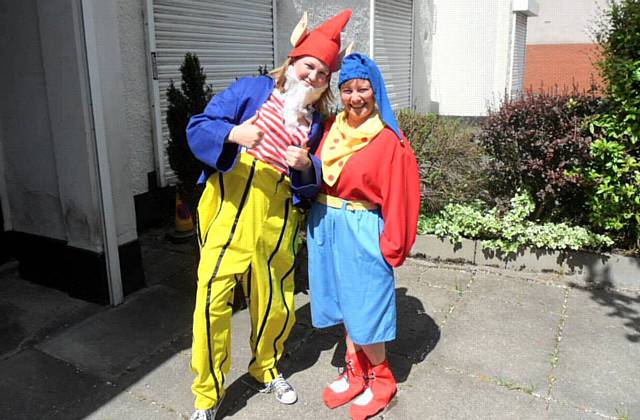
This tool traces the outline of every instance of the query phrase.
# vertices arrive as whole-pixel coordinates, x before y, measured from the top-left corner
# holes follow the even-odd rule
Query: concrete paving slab
[[[152,286],[131,296],[123,305],[100,313],[72,327],[38,346],[45,352],[105,379],[114,381],[125,372],[141,364],[144,360],[170,343],[174,338],[190,331],[192,324],[193,298],[163,286]]]
[[[70,297],[66,293],[31,283],[19,278],[16,266],[3,271],[0,286],[0,343],[0,358],[5,358],[22,348],[31,346],[48,335],[52,334],[104,309],[102,306]]]
[[[455,292],[464,292],[467,288],[473,277],[473,272],[462,268],[445,268],[434,267],[424,270],[422,273],[419,280],[421,285],[427,285],[432,287],[441,288]]]
[[[184,420],[183,414],[178,413],[167,407],[154,401],[150,401],[143,397],[129,392],[122,392],[107,404],[102,406],[92,413],[84,418],[87,420],[112,420],[135,419],[172,420]]]
[[[193,378],[190,367],[191,351],[190,347],[191,341],[191,334],[182,338],[182,344],[177,347],[185,349],[177,352],[129,387],[127,391],[133,394],[140,396],[149,401],[153,401],[187,417],[191,414],[193,407],[193,396],[190,389]],[[225,386],[229,386],[246,372],[248,364],[251,359],[251,351],[249,343],[250,329],[250,320],[248,310],[235,312],[232,319],[232,338],[231,369],[225,379]]]
[[[601,420],[611,418],[603,414],[574,407],[552,401],[547,408],[547,413],[545,419],[555,420],[556,419],[560,420],[564,419],[571,420]]]
[[[135,395],[141,399],[162,407],[167,411],[179,414],[188,417],[193,409],[193,396],[190,389],[193,378],[190,367],[191,350],[187,349],[175,353],[137,381],[127,388],[126,392]],[[108,405],[118,405],[119,401],[110,401]]]
[[[34,419],[60,417],[60,412],[72,405],[76,418],[82,417],[79,414],[93,411],[94,407],[99,406],[96,402],[103,395],[113,391],[111,386],[95,376],[79,371],[76,367],[34,349],[30,349],[21,352],[7,360],[0,361],[0,419]]]
[[[567,310],[567,317],[560,346],[559,363],[554,373],[557,379],[550,395],[555,399],[568,402],[573,406],[597,410],[613,417],[618,417],[625,413],[630,418],[640,418],[640,400],[638,388],[638,362],[640,358],[640,298],[639,294],[616,291],[592,290],[573,288],[569,296]]]
[[[266,418],[265,413],[272,419],[299,419],[318,418],[322,419],[339,418],[348,418],[348,408],[344,407],[336,410],[330,410],[324,406],[321,397],[323,388],[337,376],[338,371],[334,366],[334,360],[344,357],[344,348],[336,342],[337,338],[333,335],[323,331],[316,330],[298,345],[295,353],[287,358],[283,365],[283,369],[298,393],[299,399],[295,405],[286,406],[276,401],[273,395],[258,394],[246,390],[243,397],[237,398],[233,403],[225,401],[221,414],[223,418],[246,419],[253,419]]]
[[[476,273],[472,287],[470,287],[469,292],[475,295],[479,295],[497,304],[504,302],[519,305],[529,305],[545,312],[560,314],[562,312],[567,286],[555,285],[550,285],[532,280],[516,278],[511,278],[500,276],[490,273],[480,271]]]
[[[429,357],[441,366],[456,368],[470,374],[483,375],[536,390],[547,390],[547,377],[551,369],[550,359],[555,347],[555,338],[561,315],[555,312],[545,312],[533,306],[506,303],[506,296],[503,303],[499,303],[479,293],[468,293],[460,302],[453,311],[444,328],[440,342]],[[528,298],[535,299],[535,295]]]
[[[397,278],[402,278],[408,281],[415,280],[419,280],[421,274],[426,270],[432,267],[433,265],[432,263],[428,263],[423,260],[408,258],[403,265],[397,268],[393,268]]]
[[[486,273],[492,276],[508,279],[519,279],[529,281],[535,281],[539,283],[564,287],[569,285],[572,279],[578,279],[578,277],[570,276],[565,274],[550,272],[534,272],[509,270],[492,267],[483,266],[483,267],[476,267],[477,272],[481,272]]]
[[[194,255],[171,251],[161,248],[142,247],[142,254],[143,265],[148,286],[159,285],[163,285],[195,295],[197,280],[197,257]]]
[[[398,391],[396,404],[386,411],[383,416],[385,420],[432,419],[544,419],[545,407],[545,401],[517,390],[511,390],[489,383],[484,383],[477,378],[449,371],[429,363],[425,363],[417,366],[406,384],[401,384]]]

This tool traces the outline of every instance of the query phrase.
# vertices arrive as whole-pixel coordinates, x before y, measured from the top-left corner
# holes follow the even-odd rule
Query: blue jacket
[[[240,146],[234,143],[226,142],[229,134],[233,127],[254,116],[256,112],[270,96],[276,83],[271,77],[265,76],[241,78],[226,89],[213,97],[202,114],[195,115],[191,118],[187,127],[187,136],[189,145],[196,158],[205,163],[206,167],[197,183],[203,183],[215,170],[225,173],[233,169],[237,161]],[[312,161],[315,178],[312,183],[304,184],[300,171],[290,169],[289,173],[293,195],[293,204],[299,206],[304,205],[318,193],[322,179],[320,160],[312,154],[318,146],[323,133],[322,117],[318,112],[314,112],[310,129],[308,145],[310,149],[309,157]]]

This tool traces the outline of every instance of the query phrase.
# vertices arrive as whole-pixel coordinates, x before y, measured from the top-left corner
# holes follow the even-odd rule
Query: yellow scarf
[[[326,184],[333,186],[337,180],[342,170],[353,153],[364,147],[383,130],[384,124],[376,110],[363,124],[356,128],[353,128],[348,125],[344,111],[337,115],[335,120],[324,142],[322,150],[322,161],[323,179]]]

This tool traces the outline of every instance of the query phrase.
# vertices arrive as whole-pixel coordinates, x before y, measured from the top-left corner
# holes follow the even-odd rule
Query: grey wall
[[[593,43],[589,32],[593,19],[599,15],[599,9],[606,6],[607,0],[538,0],[539,6],[539,15],[528,19],[527,44],[555,44],[578,43]]]
[[[130,170],[131,163],[129,159],[130,148],[126,114],[128,110],[126,106],[122,59],[117,4],[112,1],[90,0],[93,5],[93,17],[85,10],[85,20],[91,20],[97,43],[95,46],[97,58],[97,74],[91,74],[92,88],[100,90],[101,103],[94,104],[94,113],[101,114],[104,121],[104,125],[108,154],[115,212],[116,229],[119,245],[135,240],[137,236]],[[93,48],[90,44],[87,48]]]
[[[0,113],[8,206],[13,230],[68,241],[76,247],[97,250],[101,242],[97,196],[92,192],[96,182],[89,167],[92,156],[87,141],[86,103],[82,100],[84,85],[79,69],[76,12],[72,1],[20,1],[2,0],[0,22],[3,32],[0,38],[0,75],[5,93],[0,98]]]
[[[275,60],[277,66],[283,62],[292,48],[290,41],[291,32],[305,11],[309,13],[309,25],[310,29],[345,9],[352,8],[353,14],[343,33],[342,48],[346,47],[351,41],[355,41],[354,51],[369,53],[369,32],[370,4],[369,0],[347,0],[338,2],[329,0],[278,0],[276,4],[276,36],[277,48]]]
[[[72,246],[93,251],[102,251],[102,224],[93,130],[81,13],[80,0],[0,0],[0,76],[3,81],[3,93],[0,97],[0,138],[2,149],[6,203],[13,230],[68,242]],[[95,31],[99,44],[100,75],[103,103],[99,104],[105,120],[113,185],[118,239],[121,244],[137,239],[128,158],[129,153],[126,129],[124,91],[115,2],[95,2]]]
[[[124,97],[128,154],[129,157],[132,195],[136,195],[148,191],[147,173],[155,170],[150,99],[146,56],[148,52],[143,15],[145,0],[118,0],[118,23],[124,91]]]
[[[414,0],[414,42],[413,47],[414,51],[413,66],[413,96],[412,101],[415,108],[418,112],[437,112],[439,105],[431,100],[431,73],[433,50],[433,44],[435,17],[434,3],[433,0]]]

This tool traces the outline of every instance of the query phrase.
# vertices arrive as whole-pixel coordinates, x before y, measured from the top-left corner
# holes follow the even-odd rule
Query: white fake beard
[[[302,81],[297,78],[294,67],[291,64],[286,71],[286,81],[284,86],[285,90],[283,105],[285,128],[291,135],[300,125],[300,120],[307,117],[311,111],[310,106],[318,100],[324,91],[328,88],[328,84],[324,86],[317,88],[307,85]]]

